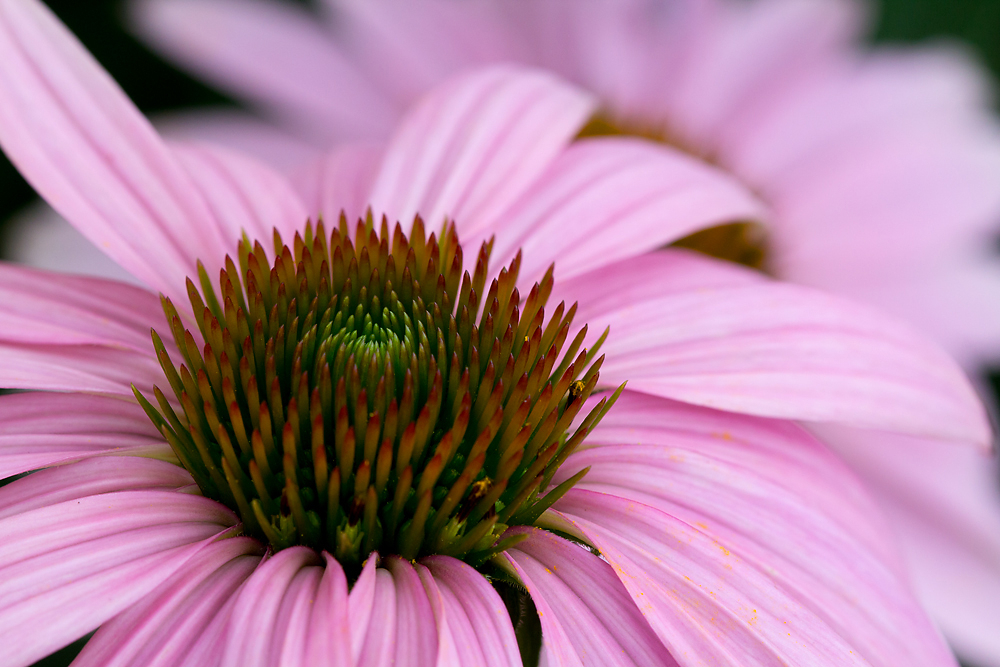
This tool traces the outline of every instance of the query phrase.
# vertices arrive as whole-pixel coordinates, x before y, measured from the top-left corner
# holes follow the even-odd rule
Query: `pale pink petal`
[[[695,404],[744,413],[801,420],[830,422],[973,442],[984,445],[990,441],[990,428],[979,398],[957,365],[944,353],[903,326],[868,309],[807,288],[767,281],[761,283],[688,290],[614,305],[608,311],[588,317],[592,339],[608,325],[611,332],[602,350],[608,357],[601,371],[602,381],[614,385],[628,380],[630,388]],[[587,293],[562,290],[560,297],[586,303]],[[703,259],[706,274],[717,260]],[[630,272],[628,265],[620,264],[618,270]],[[663,254],[663,262],[671,261],[671,254]]]
[[[398,612],[394,580],[389,571],[380,567],[374,570],[373,583],[373,592],[370,615],[360,652],[354,663],[359,667],[380,667],[387,664],[391,664],[396,656]]]
[[[431,556],[421,560],[418,570],[433,601],[432,591],[437,592],[440,608],[437,612],[439,629],[448,631],[449,636],[438,639],[443,647],[447,641],[454,650],[454,664],[466,667],[480,665],[520,667],[521,661],[513,628],[506,606],[490,583],[476,570],[464,562],[445,556]]]
[[[269,167],[249,157],[224,148],[203,144],[173,144],[174,153],[201,192],[219,224],[223,236],[229,239],[232,255],[237,261],[236,244],[244,232],[254,241],[259,241],[270,248],[275,228],[290,242],[296,231],[304,229],[307,215],[304,205],[291,188],[287,180]],[[216,258],[201,257],[206,264],[217,262]]]
[[[156,290],[183,294],[184,276],[194,274],[194,257],[217,253],[224,246],[214,220],[192,184],[151,127],[112,80],[42,3],[7,0],[0,5],[0,60],[5,64],[0,75],[0,144],[16,166],[55,209],[119,263]]]
[[[461,235],[489,224],[519,196],[525,192],[578,131],[595,106],[591,97],[543,72],[505,66],[496,66],[458,77],[433,90],[404,119],[389,144],[370,198],[373,211],[408,224],[418,212],[433,231],[439,228],[446,218],[454,219]]]
[[[329,554],[323,553],[326,565],[315,601],[302,652],[304,664],[319,667],[350,667],[354,665],[351,654],[351,619],[349,615],[348,584],[343,570],[338,561]]]
[[[132,456],[112,456],[92,459],[38,471],[0,487],[0,519],[55,504],[89,496],[118,491],[146,489],[176,490],[193,484],[193,480],[186,470],[172,463]]]
[[[396,610],[395,619],[396,626],[395,655],[391,660],[392,664],[402,667],[410,666],[417,667],[435,664],[438,656],[438,631],[432,606],[419,575],[409,562],[396,556],[392,556],[385,559],[382,564],[391,574],[395,589]]]
[[[153,384],[163,384],[163,372],[154,356],[113,347],[90,345],[37,345],[0,342],[0,387],[7,388],[101,393],[129,397],[133,396],[132,384],[145,394],[151,395]]]
[[[801,77],[809,76],[857,33],[862,22],[858,12],[859,4],[844,0],[764,0],[756,3],[718,3],[718,14],[685,57],[685,67],[682,75],[663,89],[664,103],[673,127],[689,140],[703,147],[711,147],[724,124],[753,114],[756,105],[767,102]]]
[[[0,479],[42,467],[102,455],[126,454],[170,459],[173,455],[169,447],[134,400],[92,395],[36,392],[0,396]]]
[[[400,105],[409,105],[425,91],[448,77],[471,67],[516,60],[524,48],[519,38],[502,19],[503,3],[491,2],[454,3],[449,0],[418,0],[414,2],[401,2],[393,0],[326,0],[331,28],[346,46],[353,60],[360,63],[369,79],[376,82]]]
[[[918,594],[960,656],[974,664],[990,665],[1000,662],[1000,648],[994,619],[1000,618],[1000,494],[997,489],[997,457],[966,450],[957,450],[948,443],[896,435],[826,426],[815,428],[822,439],[857,470],[889,517],[895,535],[900,539]]]
[[[0,534],[7,536],[0,546],[0,641],[5,647],[5,659],[11,664],[29,664],[92,630],[144,597],[219,533],[236,522],[235,515],[218,503],[201,497],[174,491],[143,490],[107,493],[79,498],[26,512],[0,520]]]
[[[258,565],[262,551],[260,543],[250,538],[240,537],[220,540],[205,547],[139,603],[102,625],[73,663],[79,667],[119,667],[134,666],[164,667],[178,665],[185,656],[191,656],[192,644],[206,631],[206,627]],[[203,655],[203,667],[211,667],[214,663]]]
[[[173,60],[229,90],[260,104],[288,120],[306,124],[309,129],[326,138],[379,137],[388,130],[395,118],[394,109],[348,61],[331,38],[306,11],[288,3],[262,0],[149,0],[134,4],[132,18],[137,31],[159,50]]]
[[[272,626],[273,630],[270,660],[260,663],[270,665],[308,666],[310,663],[306,661],[306,652],[309,633],[309,623],[312,609],[318,594],[318,588],[324,574],[324,568],[312,566],[301,569],[289,585]]]
[[[899,665],[954,665],[954,660],[905,584],[905,575],[886,551],[884,529],[855,479],[814,438],[794,425],[694,408],[649,397],[626,395],[618,425],[595,429],[595,445],[573,456],[560,476],[590,467],[585,480],[555,505],[566,521],[551,524],[585,537],[608,559],[652,627],[681,664],[750,664],[754,663]],[[837,504],[838,493],[850,502]]]
[[[348,221],[352,222],[365,215],[373,181],[377,173],[382,156],[382,150],[375,145],[358,144],[341,147],[309,163],[296,171],[293,177],[293,183],[305,203],[310,216],[323,217],[330,226],[337,223],[340,213],[344,212]]]
[[[506,535],[528,535],[526,539],[504,553],[507,566],[524,584],[534,600],[542,626],[544,661],[553,666],[580,665],[636,666],[677,664],[664,645],[657,637],[608,563],[585,548],[542,530],[529,527],[514,527]]]
[[[647,252],[703,228],[734,220],[763,219],[763,210],[751,193],[729,176],[679,151],[630,138],[606,138],[578,141],[558,156],[521,200],[492,220],[490,226],[474,229],[482,237],[497,236],[493,258],[499,265],[510,261],[519,248],[523,251],[522,280],[528,282],[540,278],[551,262],[555,261],[557,275],[563,279],[623,258]]]
[[[0,254],[4,259],[44,270],[113,279],[117,281],[140,285],[141,281],[124,269],[93,244],[45,202],[40,200],[6,221],[5,240]]]
[[[277,631],[276,626],[283,604],[299,574],[306,570],[314,570],[319,562],[318,555],[310,549],[303,547],[291,547],[275,554],[253,573],[241,589],[236,599],[227,625],[225,650],[221,664],[243,667],[266,666],[273,664],[272,646],[279,646],[283,638]],[[302,579],[295,587],[302,585]]]
[[[252,156],[275,169],[282,174],[291,174],[300,166],[316,158],[323,151],[314,142],[291,134],[280,128],[244,111],[221,107],[219,108],[169,112],[155,115],[151,119],[159,134],[170,141],[209,144],[227,147],[239,153]]]
[[[121,348],[153,355],[149,329],[153,326],[166,329],[167,325],[159,297],[146,290],[114,281],[53,273],[0,262],[0,340],[7,342],[64,345],[98,345]]]
[[[376,585],[376,577],[378,558],[377,554],[371,554],[367,559],[361,572],[350,591],[348,603],[348,614],[350,621],[351,649],[352,664],[357,664],[362,651],[369,624],[372,620],[375,599]],[[384,618],[377,621],[384,622]]]

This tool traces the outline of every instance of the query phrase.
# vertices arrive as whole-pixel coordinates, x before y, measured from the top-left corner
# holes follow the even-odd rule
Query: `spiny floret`
[[[299,543],[332,552],[344,565],[357,566],[373,550],[411,558],[430,553],[448,554],[477,564],[508,545],[497,540],[508,525],[531,524],[584,473],[551,490],[547,488],[556,470],[610,406],[617,395],[601,400],[570,435],[572,422],[595,387],[602,359],[584,349],[585,325],[566,346],[576,308],[560,302],[546,322],[544,306],[552,288],[552,267],[522,302],[516,284],[520,255],[486,287],[491,242],[482,245],[472,274],[463,270],[463,253],[453,226],[427,239],[419,216],[408,239],[397,223],[391,237],[385,217],[377,234],[370,213],[350,237],[346,219],[327,237],[323,223],[308,224],[289,249],[275,231],[273,266],[261,245],[244,237],[239,246],[239,271],[228,256],[219,281],[221,301],[199,263],[200,291],[189,278],[188,293],[202,341],[185,328],[175,306],[165,297],[162,305],[183,362],[177,370],[158,334],[152,331],[154,346],[177,403],[154,387],[158,410],[136,391],[137,397],[206,496],[228,504],[240,514],[247,532],[267,540],[276,550]]]

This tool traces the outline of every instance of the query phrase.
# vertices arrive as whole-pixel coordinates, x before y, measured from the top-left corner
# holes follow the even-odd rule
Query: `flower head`
[[[387,146],[333,152],[294,184],[246,156],[213,147],[166,144],[46,8],[30,0],[0,0],[0,145],[50,204],[162,297],[142,288],[3,265],[0,306],[0,384],[33,391],[0,397],[0,475],[35,471],[0,488],[0,634],[6,664],[24,665],[95,629],[78,664],[207,665],[519,664],[541,656],[548,664],[877,664],[951,665],[954,661],[909,592],[871,504],[855,480],[794,418],[980,442],[990,437],[981,406],[954,362],[907,330],[858,306],[680,250],[658,250],[664,243],[717,222],[759,216],[757,200],[721,172],[658,147],[624,138],[570,143],[595,108],[589,95],[546,74],[514,67],[490,68],[448,81],[413,108]],[[306,220],[330,210],[346,212],[334,230]]]

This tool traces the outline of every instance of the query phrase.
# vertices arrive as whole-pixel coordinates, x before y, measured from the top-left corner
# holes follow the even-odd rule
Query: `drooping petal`
[[[446,218],[454,219],[461,236],[490,222],[528,188],[572,138],[595,107],[593,98],[545,73],[508,66],[496,66],[454,79],[433,90],[405,117],[390,142],[371,194],[372,210],[408,224],[418,212],[432,230],[437,230]]]
[[[365,638],[373,616],[376,588],[376,577],[378,558],[377,554],[371,554],[366,561],[361,573],[350,591],[348,602],[350,625],[352,664],[358,664],[359,658],[364,647]],[[384,617],[377,620],[385,625],[387,619]],[[391,618],[387,621],[391,623]]]
[[[521,661],[511,620],[504,604],[495,590],[481,574],[464,562],[445,556],[431,556],[421,560],[418,570],[428,589],[432,585],[440,597],[441,610],[438,626],[449,633],[448,641],[453,648],[456,664],[462,667],[480,665],[520,667]],[[446,639],[441,637],[438,642],[444,647]]]
[[[990,665],[1000,663],[1000,643],[993,620],[1000,617],[1000,495],[997,491],[997,456],[964,449],[956,450],[951,443],[830,426],[818,426],[812,429],[858,472],[890,520],[894,536],[898,537],[917,592],[959,656],[973,664]]]
[[[304,664],[319,667],[352,667],[354,663],[351,654],[351,620],[349,615],[348,584],[343,570],[338,561],[329,554],[324,552],[326,565],[313,608],[302,652]]]
[[[368,206],[369,196],[382,156],[382,150],[374,145],[359,144],[341,147],[311,162],[298,170],[292,179],[306,206],[310,216],[322,217],[330,224],[335,224],[342,211],[351,223],[364,215]]]
[[[298,196],[293,192],[287,180],[267,166],[250,157],[225,148],[204,144],[173,144],[173,151],[200,191],[211,209],[224,237],[230,240],[231,252],[235,255],[236,243],[244,231],[252,241],[257,240],[269,248],[276,228],[289,242],[296,231],[303,229],[307,215],[306,210]],[[210,263],[219,260],[203,256],[203,261]]]
[[[183,294],[184,275],[194,275],[194,257],[221,250],[224,242],[208,210],[188,178],[146,120],[80,44],[41,3],[6,0],[0,6],[0,60],[5,64],[0,75],[0,144],[21,172],[54,208],[122,266],[157,290]]]
[[[0,479],[50,465],[110,454],[128,454],[169,459],[172,452],[134,400],[92,395],[36,392],[0,396]]]
[[[47,272],[0,262],[0,342],[64,345],[104,345],[152,354],[149,330],[151,326],[167,328],[159,298],[147,290],[115,281]]]
[[[299,575],[317,572],[318,556],[313,550],[303,547],[291,547],[275,554],[253,573],[241,589],[235,601],[226,629],[226,645],[221,664],[237,666],[270,665],[279,657],[283,635],[278,632],[277,624],[286,596],[291,602],[295,595],[295,589],[307,582]],[[278,647],[277,655],[272,651]]]
[[[250,538],[241,537],[220,540],[205,547],[139,603],[102,625],[73,663],[79,667],[173,667],[192,654],[192,646],[238,588],[258,566],[262,552],[260,543]],[[213,667],[215,663],[207,656],[202,656],[202,666]]]
[[[89,632],[144,597],[222,531],[237,522],[231,511],[211,500],[182,492],[145,490],[106,493],[78,498],[0,519],[0,534],[7,536],[0,548],[0,639],[5,647],[5,660],[12,665],[27,665]]]
[[[488,220],[491,225],[474,229],[484,239],[496,233],[493,259],[500,265],[510,261],[518,249],[523,250],[522,281],[538,280],[553,261],[560,278],[572,276],[617,260],[647,252],[703,228],[730,221],[764,219],[763,209],[752,194],[728,175],[676,150],[631,138],[602,138],[577,141],[557,157],[522,199],[501,215]]]
[[[529,537],[503,554],[510,568],[526,587],[535,603],[542,626],[544,661],[553,666],[576,665],[673,665],[677,664],[653,631],[609,564],[588,550],[545,531],[528,527],[515,527],[507,535],[525,534]]]
[[[233,0],[148,0],[134,4],[131,18],[136,30],[161,52],[187,68],[293,122],[301,123],[326,140],[382,137],[395,121],[395,109],[344,56],[331,38],[306,11],[284,2]]]
[[[593,446],[572,456],[556,480],[590,466],[586,478],[554,506],[564,519],[551,524],[586,538],[609,561],[647,620],[681,664],[742,665],[755,662],[797,664],[873,664],[954,665],[954,660],[907,587],[876,510],[847,470],[810,435],[792,424],[707,410],[628,392],[593,435]]]
[[[599,333],[608,325],[611,332],[602,350],[607,356],[601,379],[615,385],[628,379],[630,388],[695,404],[751,414],[811,421],[823,421],[987,444],[991,431],[978,397],[958,367],[946,354],[895,322],[868,309],[810,289],[768,281],[753,284],[699,288],[659,296],[640,292],[641,300],[608,304],[613,309],[589,316],[590,331]],[[561,297],[587,302],[587,293],[562,290]],[[615,268],[642,280],[625,262]],[[703,272],[707,274],[718,261],[705,258]],[[672,253],[660,253],[663,262],[672,262]]]
[[[392,664],[402,667],[418,667],[435,664],[438,657],[438,631],[431,603],[417,572],[409,562],[401,558],[393,556],[383,560],[383,566],[391,573],[395,588],[396,618],[395,656],[391,660]]]
[[[306,644],[312,607],[317,597],[319,585],[324,573],[323,568],[313,566],[300,569],[289,585],[273,623],[273,637],[269,660],[260,664],[275,664],[295,666],[300,665],[304,667],[311,664],[305,661]]]
[[[29,389],[52,391],[89,392],[131,397],[133,384],[147,395],[152,395],[153,384],[163,384],[163,371],[152,354],[136,352],[115,347],[91,345],[38,345],[0,342],[0,388]]]
[[[371,583],[373,591],[370,615],[359,654],[354,663],[359,667],[378,667],[385,664],[390,664],[396,655],[398,615],[397,610],[396,592],[393,578],[388,570],[375,567]]]

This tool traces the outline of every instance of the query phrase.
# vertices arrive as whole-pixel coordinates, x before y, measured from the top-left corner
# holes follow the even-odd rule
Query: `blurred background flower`
[[[119,2],[96,1],[84,3],[68,1],[48,3],[100,60],[146,113],[176,112],[181,109],[209,106],[223,110],[240,107],[238,103],[190,79],[156,58],[123,31],[123,5]],[[874,27],[870,39],[876,43],[914,42],[942,38],[956,39],[988,65],[995,74],[1000,70],[1000,4],[994,0],[884,0],[873,4]],[[984,544],[976,531],[954,524],[954,507],[934,507],[936,498],[922,498],[927,510],[940,510],[940,521],[949,524],[956,541],[966,538],[965,549],[953,549],[951,544],[937,544],[941,548],[917,554],[924,569],[940,570],[943,562],[951,569],[935,582],[934,590],[924,591],[948,607],[955,627],[946,628],[962,653],[973,659],[967,665],[1000,665],[1000,656],[991,653],[991,647],[976,646],[976,637],[992,627],[1000,637],[1000,618],[985,617],[976,610],[963,618],[961,604],[969,596],[991,597],[990,587],[978,585],[977,568],[987,572],[1000,544],[1000,534]],[[0,166],[0,219],[5,221],[31,214],[32,191],[5,161]],[[906,485],[910,477],[919,477],[937,452],[931,448],[908,461],[922,463],[909,469],[899,465],[899,451],[911,451],[922,444],[904,441],[897,451],[887,450],[888,469],[871,462],[876,478],[892,468],[885,485]],[[290,166],[301,156],[276,132],[270,134],[247,118],[252,134],[231,125],[224,126],[238,141],[252,135],[257,151],[271,154],[275,161],[287,160]],[[0,247],[7,253],[25,250],[25,243],[39,243],[37,234],[29,238],[18,236],[15,225],[9,225]],[[185,116],[164,117],[160,123],[174,133],[184,133],[194,127]],[[79,252],[91,246],[82,243],[61,256],[86,267],[90,260]],[[913,506],[899,505],[896,525],[906,525],[913,512]],[[952,471],[937,466],[956,465],[956,460],[945,457],[935,463],[934,470],[942,470],[941,480],[948,479]],[[965,500],[972,515],[982,507],[976,504],[981,498],[971,494]],[[201,116],[196,128],[203,129],[212,117]],[[993,604],[979,605],[975,609],[997,610],[997,600]],[[914,532],[926,530],[926,526],[911,521]],[[962,637],[963,628],[975,628],[970,637]],[[60,664],[71,651],[47,664]],[[984,243],[983,253],[993,253],[996,249]],[[997,374],[989,376],[996,387]],[[49,239],[66,240],[61,235]],[[937,533],[930,540],[941,540]]]

